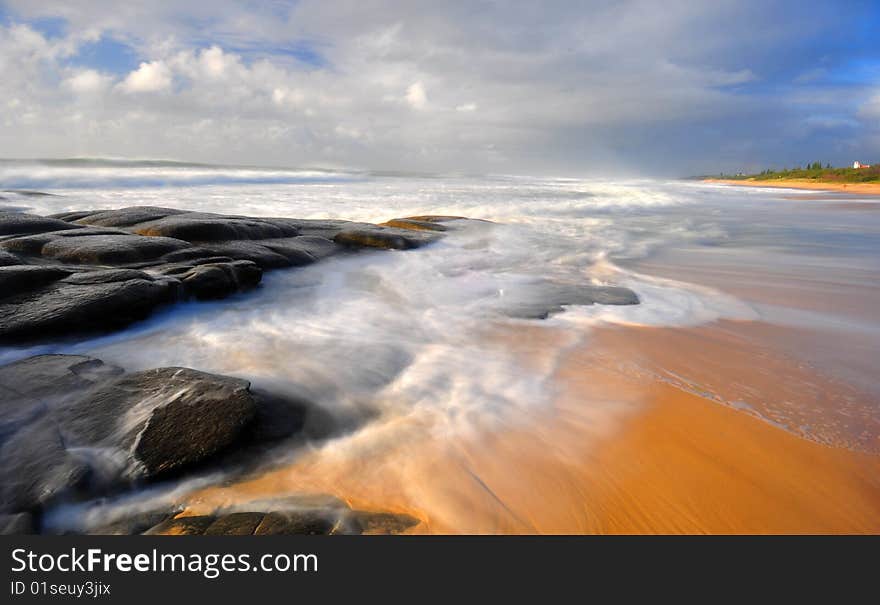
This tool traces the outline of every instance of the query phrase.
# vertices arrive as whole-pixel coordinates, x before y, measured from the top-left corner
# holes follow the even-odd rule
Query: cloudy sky
[[[588,174],[611,172],[680,175],[790,165],[816,159],[845,165],[855,159],[880,162],[880,3],[746,0],[687,1],[459,2],[370,0],[230,1],[112,0],[0,0],[0,157],[125,156],[288,166],[321,165],[405,170]]]

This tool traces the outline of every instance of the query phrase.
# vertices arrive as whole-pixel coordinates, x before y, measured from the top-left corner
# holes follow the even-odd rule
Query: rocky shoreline
[[[255,388],[245,379],[168,366],[134,373],[85,355],[32,356],[0,367],[0,534],[57,531],[46,524],[46,512],[63,505],[97,501],[126,494],[146,485],[171,481],[210,468],[239,468],[256,451],[285,439],[324,439],[338,434],[345,422],[304,400]],[[474,223],[461,217],[424,216],[395,219],[381,225],[343,221],[231,216],[145,206],[111,210],[70,212],[44,217],[16,212],[0,212],[0,345],[22,345],[110,332],[147,317],[157,309],[180,301],[220,299],[258,286],[265,270],[304,266],[334,255],[373,249],[410,250],[436,241],[460,225]],[[293,498],[193,517],[180,510],[166,508],[94,521],[66,532],[177,534],[398,533],[419,522],[405,515],[351,510],[344,502],[331,498]],[[540,285],[541,297],[521,299],[507,309],[508,316],[527,319],[544,318],[570,304],[638,304],[638,296],[623,287],[549,283]]]

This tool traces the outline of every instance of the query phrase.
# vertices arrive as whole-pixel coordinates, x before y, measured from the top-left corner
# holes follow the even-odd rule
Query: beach
[[[77,166],[27,172],[16,164],[24,193],[8,192],[6,204],[38,221],[74,221],[68,233],[42,249],[116,255],[116,250],[61,245],[90,237],[131,239],[216,231],[250,234],[251,240],[214,242],[204,252],[176,239],[173,259],[222,250],[262,261],[262,281],[203,300],[180,299],[104,333],[0,348],[3,363],[20,363],[46,353],[77,361],[77,380],[109,380],[137,410],[159,410],[167,387],[199,390],[206,396],[231,388],[251,394],[210,422],[218,426],[259,418],[256,432],[274,439],[187,467],[188,448],[153,448],[155,475],[91,497],[47,499],[37,516],[43,533],[127,533],[270,532],[279,515],[319,514],[295,531],[358,533],[512,534],[651,533],[878,533],[880,527],[880,416],[878,215],[873,197],[820,191],[807,194],[682,181],[553,179],[533,177],[440,177],[260,172],[200,167],[102,167],[99,173]],[[196,297],[204,292],[198,263],[161,260],[163,289],[179,275]],[[251,260],[208,256],[207,266],[252,271]],[[110,431],[98,447],[80,448],[95,457],[130,438]],[[51,288],[86,288],[95,278],[67,276]],[[3,244],[16,257],[35,236],[13,237]],[[126,223],[138,234],[90,226],[90,221]],[[261,406],[264,395],[291,408],[286,415]],[[148,280],[129,269],[111,269],[114,278]],[[210,446],[219,452],[228,437],[214,431]],[[275,265],[279,251],[298,265]],[[170,477],[158,473],[169,464],[182,471]],[[375,227],[392,219],[409,229]],[[141,402],[137,389],[155,389]]]
[[[880,183],[840,183],[825,181],[819,181],[803,179],[784,179],[764,180],[751,178],[747,179],[736,179],[710,178],[702,182],[748,187],[762,187],[842,192],[865,195],[880,195]]]

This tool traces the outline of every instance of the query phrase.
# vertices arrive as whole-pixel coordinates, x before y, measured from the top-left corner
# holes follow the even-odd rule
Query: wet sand
[[[803,179],[783,179],[765,180],[749,179],[745,180],[735,179],[704,179],[703,182],[750,187],[763,187],[845,192],[849,193],[873,195],[880,195],[880,183],[849,183],[819,182]]]
[[[848,449],[835,425],[817,435],[833,446],[788,430],[772,419],[773,402],[814,400],[818,419],[840,402],[824,397],[838,387],[782,353],[770,355],[723,324],[687,329],[612,328],[597,330],[589,341],[566,356],[556,375],[559,392],[551,409],[536,409],[532,415],[463,439],[448,440],[435,433],[421,432],[416,419],[394,421],[354,437],[346,447],[312,451],[293,463],[241,483],[195,493],[185,514],[201,514],[230,503],[293,492],[330,493],[360,508],[389,510],[411,514],[424,522],[412,531],[423,533],[880,533],[880,455]],[[765,407],[736,407],[705,385],[668,379],[702,366],[718,385],[748,385]],[[870,405],[863,393],[851,392],[858,405]]]

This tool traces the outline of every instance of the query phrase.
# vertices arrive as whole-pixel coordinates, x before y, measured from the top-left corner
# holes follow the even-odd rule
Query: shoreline
[[[732,179],[722,179],[708,178],[700,182],[736,186],[778,188],[838,192],[880,196],[880,183],[844,183],[820,182],[798,179],[761,180],[753,179],[744,180]]]
[[[206,487],[187,496],[182,516],[209,514],[216,509],[286,493],[329,493],[357,509],[393,511],[422,521],[405,533],[458,534],[553,534],[714,533],[727,534],[880,533],[880,455],[806,438],[779,426],[763,415],[737,408],[682,385],[657,378],[652,365],[664,362],[669,343],[686,358],[698,359],[703,345],[719,339],[718,326],[690,328],[603,327],[564,356],[554,377],[558,395],[550,408],[534,411],[525,422],[508,423],[454,443],[424,434],[404,419],[373,429],[397,437],[378,449],[367,433],[355,438],[345,447],[311,451],[286,464],[231,484]],[[794,394],[763,384],[764,394],[787,399]],[[742,367],[733,363],[723,382],[740,379]],[[742,353],[757,354],[758,347],[742,342]],[[722,338],[713,354],[722,353],[730,342]],[[792,365],[791,369],[803,380],[810,372]],[[367,466],[361,457],[368,450],[374,460]],[[633,349],[645,350],[640,360]],[[653,343],[641,348],[645,336]]]

